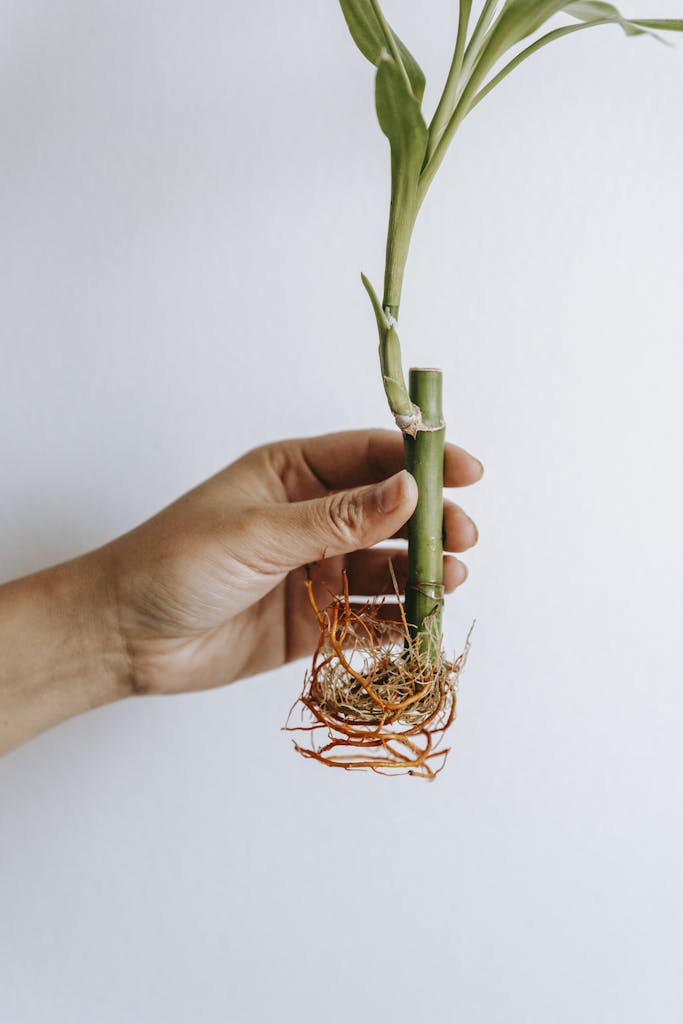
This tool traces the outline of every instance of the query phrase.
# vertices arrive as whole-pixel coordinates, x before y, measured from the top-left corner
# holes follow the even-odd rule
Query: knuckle
[[[361,498],[356,492],[339,494],[334,497],[329,506],[329,521],[335,535],[342,544],[352,543],[362,531],[365,520],[365,512]]]

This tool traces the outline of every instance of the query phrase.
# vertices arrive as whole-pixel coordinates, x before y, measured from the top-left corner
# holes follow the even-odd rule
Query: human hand
[[[113,584],[120,635],[126,655],[129,684],[135,693],[170,693],[215,687],[313,653],[319,630],[308,603],[302,566],[318,561],[314,585],[317,598],[323,606],[331,592],[339,592],[343,568],[348,574],[350,593],[356,597],[393,593],[387,562],[391,558],[401,590],[405,584],[407,568],[406,546],[372,550],[372,546],[388,538],[401,538],[418,496],[415,481],[404,469],[403,439],[396,431],[363,430],[263,445],[247,454],[137,528],[96,552]],[[456,504],[444,502],[444,550],[460,553],[477,542],[476,525]],[[448,488],[475,483],[481,477],[482,465],[458,446],[446,444],[444,482]],[[457,558],[444,556],[444,588],[448,593],[465,580],[467,569]],[[398,605],[387,603],[382,611],[385,619],[398,621]]]

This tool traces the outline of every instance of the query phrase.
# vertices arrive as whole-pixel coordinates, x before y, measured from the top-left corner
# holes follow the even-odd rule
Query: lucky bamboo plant
[[[441,628],[443,596],[442,503],[445,424],[442,417],[441,370],[412,369],[406,386],[397,327],[404,274],[413,228],[426,193],[463,120],[507,75],[539,49],[567,35],[603,25],[617,26],[628,36],[649,35],[661,40],[661,33],[683,31],[683,20],[624,18],[613,4],[591,0],[485,0],[477,19],[472,18],[472,0],[461,0],[452,60],[443,91],[429,124],[421,110],[426,79],[418,63],[387,22],[378,0],[339,0],[348,28],[361,53],[375,66],[375,106],[380,128],[389,141],[391,190],[382,301],[365,275],[360,275],[373,307],[378,329],[380,369],[389,407],[404,437],[406,465],[417,481],[420,499],[409,524],[409,566],[405,600],[403,649],[397,651],[389,636],[383,637],[378,604],[370,603],[359,613],[352,611],[347,593],[322,611],[315,604],[309,580],[309,594],[320,625],[320,642],[300,700],[312,723],[293,727],[308,730],[311,745],[294,744],[301,753],[331,766],[371,769],[392,774],[402,770],[431,779],[443,766],[448,750],[437,746],[455,713],[455,683],[465,655],[450,663],[444,655]],[[317,730],[326,732],[326,743],[316,747]]]

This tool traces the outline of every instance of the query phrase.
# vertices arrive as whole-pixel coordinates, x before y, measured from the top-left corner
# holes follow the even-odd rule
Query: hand
[[[341,588],[341,569],[346,569],[354,596],[393,593],[387,563],[391,556],[400,586],[404,587],[407,565],[406,548],[372,549],[381,540],[402,536],[417,499],[415,480],[403,470],[403,441],[396,431],[359,431],[266,445],[251,452],[137,528],[100,549],[38,573],[0,586],[0,754],[48,728],[86,710],[138,693],[169,693],[221,685],[312,653],[319,631],[308,603],[302,566],[318,561],[315,588],[320,605]],[[476,527],[456,504],[444,503],[445,550],[463,551],[477,541]],[[457,446],[445,446],[445,486],[473,484],[482,474],[481,464]],[[452,591],[467,575],[459,560],[445,556],[445,590]],[[384,608],[387,620],[398,620],[398,604]]]
[[[351,594],[358,596],[393,593],[387,560],[391,557],[401,589],[405,585],[407,558],[406,546],[372,550],[372,546],[390,537],[405,537],[404,527],[418,499],[415,481],[405,470],[402,437],[395,431],[365,430],[274,443],[255,449],[128,534],[96,553],[114,583],[120,633],[127,656],[129,683],[136,693],[169,693],[213,687],[273,668],[313,652],[319,629],[307,600],[302,566],[316,561],[315,592],[323,606],[329,599],[329,590],[340,592],[342,568],[347,570]],[[444,502],[445,551],[461,552],[477,542],[476,526],[456,504]],[[480,463],[458,446],[446,444],[444,486],[457,487],[477,482],[483,471]],[[444,557],[445,590],[450,592],[466,579],[467,569],[457,558]],[[385,605],[385,617],[397,619],[398,605]]]

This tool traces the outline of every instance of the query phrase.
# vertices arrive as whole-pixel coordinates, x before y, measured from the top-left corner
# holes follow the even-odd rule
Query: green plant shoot
[[[460,0],[458,24],[451,63],[440,99],[428,125],[422,107],[426,79],[418,63],[388,23],[378,0],[339,0],[351,35],[361,52],[375,67],[375,106],[380,128],[389,141],[391,187],[382,301],[365,275],[361,275],[375,314],[379,337],[380,370],[389,407],[405,438],[406,464],[418,481],[419,501],[409,525],[409,571],[404,609],[412,635],[421,640],[424,656],[436,657],[441,644],[441,610],[443,602],[442,501],[443,450],[445,429],[441,409],[441,372],[433,370],[411,370],[410,388],[406,386],[397,327],[405,268],[415,221],[430,185],[463,120],[519,65],[545,46],[568,35],[601,26],[616,26],[627,36],[649,36],[663,42],[663,33],[683,31],[683,20],[625,18],[614,5],[595,0],[485,0],[476,22],[472,18],[472,0]]]

